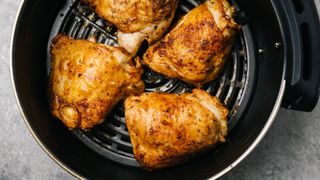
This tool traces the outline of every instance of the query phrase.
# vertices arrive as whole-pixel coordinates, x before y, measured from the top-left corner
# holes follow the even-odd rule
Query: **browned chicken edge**
[[[191,93],[177,94],[155,93],[145,93],[139,96],[132,96],[126,99],[125,104],[125,115],[127,127],[129,132],[135,158],[144,169],[152,171],[165,168],[179,164],[185,161],[197,153],[209,150],[218,144],[225,141],[227,134],[227,121],[228,111],[222,103],[217,98],[212,96],[205,91],[198,89],[194,89]]]
[[[52,41],[51,52],[52,56],[50,78],[50,88],[51,110],[53,115],[59,119],[70,129],[88,129],[100,124],[115,105],[128,96],[133,95],[138,95],[144,91],[144,83],[141,79],[143,70],[139,62],[134,63],[132,56],[123,49],[118,47],[114,47],[92,42],[85,40],[76,40],[62,34],[58,34]]]
[[[223,69],[226,61],[229,58],[230,52],[240,26],[233,19],[235,8],[230,5],[226,0],[214,0],[212,2],[208,1],[196,7],[183,17],[180,20],[170,32],[166,35],[157,43],[148,49],[143,58],[143,63],[153,70],[170,78],[176,78],[188,83],[196,87],[202,87],[204,84],[216,79],[219,76]]]

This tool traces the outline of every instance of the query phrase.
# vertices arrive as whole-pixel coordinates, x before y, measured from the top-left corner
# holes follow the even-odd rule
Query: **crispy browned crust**
[[[75,40],[63,35],[58,35],[53,41],[51,48],[52,61],[50,78],[51,102],[52,114],[61,120],[68,128],[72,129],[76,128],[87,129],[92,127],[102,122],[104,118],[113,107],[117,103],[121,100],[130,95],[139,94],[144,91],[144,84],[141,79],[142,69],[139,64],[135,66],[130,55],[124,49],[115,47],[108,46],[83,40]]]
[[[155,71],[161,73],[171,78],[176,78],[199,87],[206,83],[215,79],[219,74],[230,52],[237,31],[239,27],[232,19],[233,8],[225,1],[221,0],[215,0],[214,3],[207,2],[198,6],[181,19],[174,29],[170,32],[159,42],[149,48],[144,56],[144,61],[142,62]],[[215,19],[212,13],[214,12],[218,15],[219,19]],[[208,7],[210,7],[212,11],[210,11]]]
[[[192,93],[182,94],[145,93],[140,96],[133,96],[126,99],[125,104],[125,112],[126,122],[133,147],[134,156],[141,165],[143,167],[149,170],[153,170],[170,166],[180,163],[189,157],[188,155],[212,148],[219,142],[224,142],[227,134],[227,119],[228,111],[224,106],[217,98],[213,97],[203,90],[195,89]],[[212,112],[212,107],[218,114],[218,116]]]
[[[116,25],[120,31],[126,33],[130,33],[139,31],[150,25],[166,19],[175,11],[178,0],[81,0],[88,4],[95,10],[98,15],[104,19],[109,21]]]

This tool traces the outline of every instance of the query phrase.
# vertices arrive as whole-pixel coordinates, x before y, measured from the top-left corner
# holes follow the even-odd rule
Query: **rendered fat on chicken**
[[[140,96],[133,96],[126,99],[125,104],[125,115],[127,127],[129,131],[130,136],[133,147],[134,156],[141,166],[149,170],[153,170],[177,164],[185,160],[188,156],[197,152],[209,149],[213,147],[219,142],[224,142],[227,134],[227,119],[228,111],[219,100],[201,89],[195,89],[191,93],[176,95],[178,94],[149,93],[145,93]]]
[[[51,91],[51,106],[53,115],[59,118],[65,125],[71,129],[77,128],[86,129],[90,128],[100,123],[116,103],[128,96],[142,93],[144,90],[144,84],[141,78],[142,70],[139,63],[135,65],[130,55],[122,48],[108,46],[84,40],[75,40],[63,35],[58,35],[53,41],[51,48],[52,61],[50,78],[51,83],[50,87]]]
[[[98,15],[104,19],[109,21],[115,25],[118,29],[117,35],[119,46],[124,47],[127,51],[133,55],[135,55],[139,48],[141,43],[146,39],[150,45],[160,39],[163,34],[168,28],[172,21],[178,4],[178,0],[81,0],[85,3],[89,4],[95,10]]]
[[[212,0],[199,5],[182,18],[174,28],[159,42],[149,48],[144,56],[144,63],[156,72],[161,73],[171,78],[176,78],[196,86],[199,87],[206,83],[215,79],[219,74],[229,54],[232,47],[236,32],[240,27],[233,21],[234,8],[230,6],[226,0]]]

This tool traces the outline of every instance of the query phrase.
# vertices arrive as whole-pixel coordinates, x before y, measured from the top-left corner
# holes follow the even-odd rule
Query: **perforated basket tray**
[[[238,36],[229,59],[226,64],[224,71],[218,79],[208,83],[203,87],[206,91],[220,99],[230,111],[228,119],[229,132],[234,127],[240,116],[244,111],[249,99],[249,95],[252,88],[254,69],[254,60],[251,52],[247,51],[249,44],[252,44],[250,36],[250,32],[246,26],[244,26]],[[139,166],[134,158],[129,135],[125,123],[123,103],[121,101],[108,116],[102,124],[89,131],[85,131],[77,130],[73,131],[74,135],[93,150],[104,157],[129,166]],[[117,46],[117,42],[115,34],[116,28],[111,24],[101,19],[87,6],[77,1],[73,1],[69,0],[59,14],[52,29],[51,36],[48,42],[48,74],[50,67],[50,54],[49,48],[51,44],[51,39],[59,33],[64,33],[76,39],[87,39],[92,36],[100,43]],[[151,92],[158,91],[172,93],[181,93],[190,91],[193,88],[176,79],[169,79],[146,68],[143,77],[146,87],[146,92]],[[202,2],[190,0],[184,0],[180,2],[174,21]]]

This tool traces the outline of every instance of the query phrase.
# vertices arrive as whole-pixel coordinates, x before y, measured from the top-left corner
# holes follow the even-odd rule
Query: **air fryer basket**
[[[240,116],[239,116],[244,110],[248,101],[251,90],[254,77],[254,55],[247,54],[246,42],[250,41],[250,33],[245,25],[238,37],[233,49],[232,53],[223,73],[218,80],[211,82],[204,86],[205,90],[220,99],[230,111],[229,118],[229,129],[231,130]],[[104,123],[89,131],[84,131],[78,130],[73,132],[81,141],[98,153],[107,158],[126,165],[135,166],[139,166],[134,158],[129,135],[125,123],[123,103],[121,101],[114,109],[111,114],[109,114]],[[117,42],[115,34],[115,27],[111,24],[107,23],[100,18],[86,5],[78,1],[69,1],[60,12],[52,29],[51,37],[48,42],[48,52],[50,52],[51,39],[59,33],[64,33],[71,37],[78,39],[86,39],[94,37],[98,42],[113,46],[117,46]],[[169,93],[181,93],[190,91],[194,88],[176,79],[169,79],[146,68],[143,77],[147,92],[155,92],[157,91]],[[176,17],[177,19],[202,2],[191,0],[186,0],[180,2]],[[49,53],[47,62],[48,66],[48,76],[50,69],[50,64],[51,58]],[[142,52],[147,48],[141,48]]]
[[[21,111],[32,134],[46,152],[60,165],[74,175],[81,178],[102,179],[199,179],[212,177],[216,178],[225,173],[241,161],[258,143],[266,133],[280,107],[286,83],[286,61],[292,44],[288,41],[284,31],[288,26],[282,25],[285,21],[284,14],[285,9],[275,0],[259,0],[255,1],[237,0],[238,9],[245,13],[246,23],[240,32],[224,72],[218,80],[207,84],[204,88],[213,95],[217,95],[227,106],[231,111],[228,124],[230,129],[227,142],[210,151],[199,156],[181,165],[159,171],[149,172],[139,168],[132,155],[132,149],[123,116],[123,109],[120,103],[108,117],[104,123],[90,131],[70,131],[58,120],[51,116],[47,94],[48,80],[48,68],[50,64],[49,48],[51,40],[57,33],[62,32],[76,38],[87,38],[92,35],[101,43],[116,45],[114,33],[115,28],[100,19],[88,8],[77,1],[67,0],[44,1],[40,0],[25,0],[21,7],[19,16],[17,18],[12,44],[12,73],[15,91]],[[147,70],[144,75],[147,91],[161,91],[178,93],[191,90],[189,86],[177,80],[169,80],[158,74]],[[182,15],[200,2],[193,0],[181,0],[178,14]],[[291,9],[296,12],[292,2],[288,1]]]

